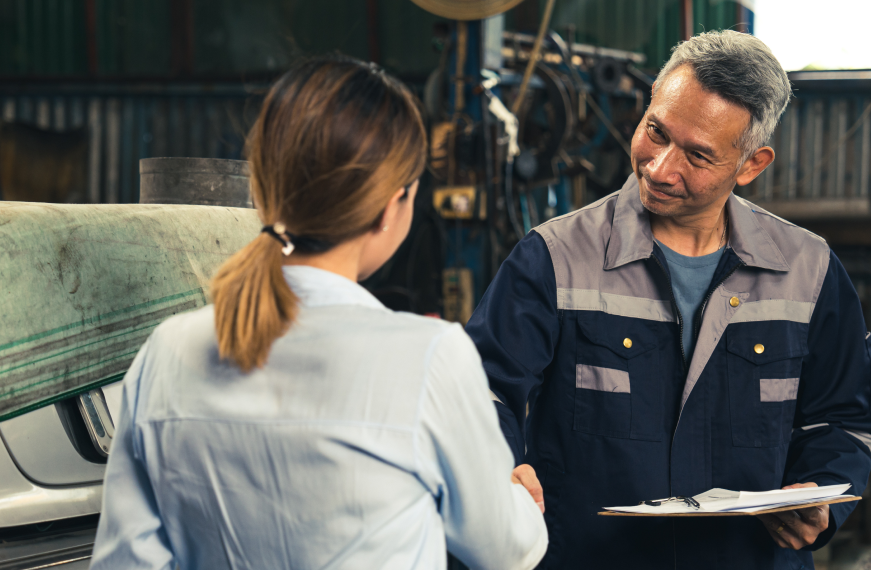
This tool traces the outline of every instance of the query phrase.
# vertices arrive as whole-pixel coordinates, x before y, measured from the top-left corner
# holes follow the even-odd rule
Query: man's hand
[[[828,528],[829,520],[829,505],[820,506],[761,515],[757,516],[762,522],[774,540],[780,547],[798,550],[815,542],[819,534]],[[817,487],[817,483],[805,483],[786,486],[784,489],[788,489],[808,487]]]
[[[533,468],[527,464],[523,464],[514,469],[511,476],[511,483],[523,485],[530,494],[543,513],[545,510],[543,494],[543,490]]]

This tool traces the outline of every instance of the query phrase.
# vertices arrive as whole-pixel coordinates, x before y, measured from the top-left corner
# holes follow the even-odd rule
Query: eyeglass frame
[[[661,506],[662,504],[674,501],[683,501],[686,505],[695,509],[700,509],[700,504],[693,497],[676,496],[661,500],[651,500],[639,502],[639,505],[656,506]]]

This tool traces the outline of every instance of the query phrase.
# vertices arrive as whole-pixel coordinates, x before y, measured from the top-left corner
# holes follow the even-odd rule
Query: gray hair
[[[671,72],[683,65],[689,65],[697,79],[704,89],[746,109],[751,115],[750,124],[736,144],[743,151],[738,168],[758,149],[765,145],[773,134],[780,117],[787,107],[792,93],[788,76],[767,45],[754,36],[730,30],[704,32],[673,47],[671,57],[658,74],[654,91]]]

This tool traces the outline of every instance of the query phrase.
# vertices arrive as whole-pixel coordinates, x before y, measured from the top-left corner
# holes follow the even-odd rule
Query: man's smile
[[[650,181],[644,173],[642,173],[642,178],[640,182],[643,183],[644,187],[650,195],[652,197],[661,201],[684,198],[686,196],[672,188],[654,184]]]

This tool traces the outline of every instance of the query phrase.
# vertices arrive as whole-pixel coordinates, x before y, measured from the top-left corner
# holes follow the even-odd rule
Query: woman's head
[[[372,272],[389,258],[409,229],[411,205],[402,196],[403,188],[411,187],[425,167],[426,134],[412,95],[402,84],[371,65],[350,58],[326,57],[300,61],[270,89],[248,140],[248,153],[251,169],[251,193],[260,218],[265,225],[283,224],[295,239],[295,256],[316,254],[381,229],[391,221],[402,226],[371,241],[365,256],[369,267],[361,267],[361,273]],[[286,331],[296,315],[296,299],[283,277],[281,244],[264,232],[222,266],[212,284],[220,355],[236,362],[244,371],[264,364],[272,342]]]

